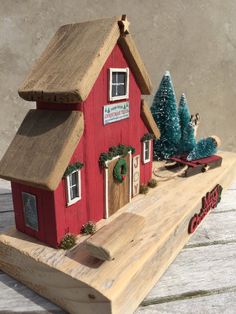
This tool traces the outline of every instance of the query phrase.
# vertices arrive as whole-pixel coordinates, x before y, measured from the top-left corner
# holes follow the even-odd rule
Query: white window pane
[[[117,85],[112,85],[112,94],[113,98],[115,95],[116,97],[118,93],[117,89]]]
[[[71,179],[71,185],[76,185],[78,181],[78,172],[77,171],[71,174],[72,181]]]
[[[68,191],[69,201],[71,201],[76,198],[80,197],[80,180],[79,171],[76,171],[72,173],[68,176],[68,182],[67,180],[68,187],[67,185]]]
[[[69,178],[69,184],[71,187],[72,183],[72,175],[70,173]]]
[[[125,85],[118,85],[118,96],[125,95],[126,93],[125,89]]]
[[[76,185],[72,187],[71,190],[71,199],[73,199],[79,196],[78,193],[78,186]]]
[[[110,100],[117,100],[122,99],[127,97],[128,99],[128,93],[129,89],[128,85],[129,79],[129,70],[128,68],[124,68],[120,69],[119,68],[115,69],[116,68],[111,68],[110,71],[110,91],[109,89]]]
[[[145,143],[144,141],[144,156],[145,160],[149,160],[150,158],[150,141],[146,141]]]
[[[36,199],[36,196],[28,193],[22,192],[23,206],[25,223],[27,227],[29,227],[34,230],[38,231],[39,230],[38,215]]]
[[[125,84],[126,80],[126,72],[118,72],[118,83],[122,83]]]
[[[112,83],[117,83],[118,81],[118,77],[117,72],[113,72],[112,75]]]

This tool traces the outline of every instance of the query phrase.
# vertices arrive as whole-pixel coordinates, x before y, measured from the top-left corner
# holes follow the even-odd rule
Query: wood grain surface
[[[160,313],[235,313],[235,298],[236,292],[235,274],[236,242],[234,229],[236,208],[235,197],[236,199],[236,183],[234,183],[226,192],[223,196],[222,201],[210,214],[202,223],[194,235],[164,275],[147,296],[140,306],[136,313],[145,313],[149,314]],[[50,311],[54,313],[64,313],[64,312],[19,283],[1,272],[0,278],[1,282],[0,291],[5,291],[4,298],[0,300],[0,309],[1,313],[46,313]],[[11,223],[13,219],[9,217],[5,223]],[[5,213],[0,213],[1,220]],[[2,190],[5,186],[0,184]]]
[[[126,205],[129,201],[130,195],[130,191],[129,187],[131,178],[130,177],[130,159],[131,157],[129,153],[128,155],[123,158],[126,162],[127,166],[127,171],[125,180],[122,181],[124,182],[117,182],[114,178],[113,171],[118,159],[111,160],[108,164],[108,205],[109,217],[122,207]]]
[[[143,61],[137,49],[133,39],[131,35],[129,34],[125,36],[120,36],[119,40],[118,41],[120,47],[121,47],[124,54],[132,71],[133,72],[138,83],[142,94],[145,95],[149,95],[152,91],[152,83],[145,66]]]
[[[144,99],[142,99],[141,102],[141,116],[147,126],[150,133],[154,135],[157,140],[160,136],[160,132],[157,126],[155,121],[154,120],[150,110],[149,107]]]
[[[91,255],[98,258],[102,260],[110,260],[114,259],[119,252],[130,242],[133,241],[143,228],[145,223],[144,217],[131,213],[123,213],[107,225],[103,227],[99,230],[86,241],[86,247]]]
[[[7,151],[0,162],[0,177],[4,179],[50,190],[55,190],[61,180],[65,170],[68,165],[74,151],[83,133],[84,125],[83,114],[78,111],[64,111],[42,110],[35,110],[31,109],[27,114]],[[35,155],[32,161],[32,154]]]
[[[94,84],[104,64],[120,38],[119,43],[140,88],[142,94],[151,94],[151,81],[142,60],[132,39],[131,35],[124,36],[120,36],[120,30],[118,25],[118,21],[122,17],[114,17],[74,24],[70,24],[60,27],[49,43],[47,47],[41,56],[34,65],[19,90],[19,95],[23,98],[30,101],[43,101],[55,103],[77,103],[86,99]]]

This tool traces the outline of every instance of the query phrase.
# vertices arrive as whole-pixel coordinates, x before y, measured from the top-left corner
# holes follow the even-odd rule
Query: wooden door
[[[118,210],[125,205],[130,201],[131,185],[130,170],[130,161],[131,155],[129,154],[125,157],[121,157],[126,160],[127,166],[127,173],[125,178],[123,182],[119,182],[114,179],[113,174],[113,170],[119,158],[117,160],[117,158],[113,160],[108,163],[107,176],[107,183],[106,181],[107,186],[106,190],[107,206],[106,212],[107,212],[106,216],[108,217],[115,213]]]

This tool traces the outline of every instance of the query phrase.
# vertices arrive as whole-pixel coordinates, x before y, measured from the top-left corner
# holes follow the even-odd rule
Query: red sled
[[[176,165],[173,167],[177,166],[182,165],[187,165],[188,167],[185,172],[183,176],[187,177],[200,173],[208,171],[210,169],[217,168],[215,167],[220,167],[222,163],[222,157],[215,155],[196,160],[190,161],[186,160],[186,156],[182,156],[174,157],[170,158],[170,160],[176,162]]]

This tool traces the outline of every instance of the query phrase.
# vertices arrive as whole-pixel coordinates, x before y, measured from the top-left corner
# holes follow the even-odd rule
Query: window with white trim
[[[37,202],[36,196],[32,194],[24,192],[22,192],[23,209],[24,215],[25,225],[33,230],[38,231],[39,229],[38,215]]]
[[[116,100],[127,99],[129,95],[129,68],[110,68],[109,71],[110,71],[109,88],[109,99],[112,101]]]
[[[150,162],[151,158],[151,140],[146,140],[148,141],[144,141],[143,144],[143,162],[146,163]]]
[[[75,170],[66,177],[67,185],[67,205],[71,205],[75,203],[81,199],[81,171],[79,170]]]

